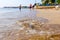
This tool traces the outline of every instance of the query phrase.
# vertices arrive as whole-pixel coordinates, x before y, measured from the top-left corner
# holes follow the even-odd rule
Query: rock
[[[16,23],[23,27],[28,28],[37,29],[35,30],[40,30],[40,26],[41,28],[43,24],[39,21],[35,20],[26,20],[20,21],[20,20]]]

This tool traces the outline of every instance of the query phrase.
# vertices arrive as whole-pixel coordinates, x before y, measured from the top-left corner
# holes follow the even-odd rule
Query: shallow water
[[[18,29],[20,28],[15,25],[16,24],[16,20],[17,21],[24,18],[28,18],[37,19],[42,22],[48,22],[48,19],[43,18],[41,17],[37,18],[36,13],[37,13],[36,9],[27,9],[25,8],[20,10],[17,8],[1,8],[0,11],[0,30],[5,30],[3,29],[7,30],[10,29],[8,30],[13,29],[16,27],[17,30]],[[14,23],[15,26],[14,28],[14,26],[12,27],[11,27]]]
[[[36,10],[30,9],[32,10],[28,9],[23,9],[19,10],[18,8],[13,9],[15,8],[0,8],[0,31],[3,30],[14,29],[16,27],[9,27],[12,26],[14,24],[16,24],[16,21],[26,17],[31,17],[29,18],[34,17],[35,17],[36,13]],[[19,28],[18,26],[16,29]]]

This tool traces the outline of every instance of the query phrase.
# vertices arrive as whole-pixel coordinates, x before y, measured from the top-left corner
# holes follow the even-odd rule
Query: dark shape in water
[[[21,8],[21,4],[20,3],[19,9],[21,10],[22,6]]]

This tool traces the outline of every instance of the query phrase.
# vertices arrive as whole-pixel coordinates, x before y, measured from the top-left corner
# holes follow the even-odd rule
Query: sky
[[[34,4],[35,2],[35,0],[0,0],[0,7],[9,6],[19,6],[21,4],[23,6],[29,6],[29,4]],[[36,0],[36,3],[41,3],[41,0]]]

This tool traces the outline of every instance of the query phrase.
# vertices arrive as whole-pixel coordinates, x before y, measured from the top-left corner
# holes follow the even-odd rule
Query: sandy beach
[[[37,14],[36,12],[37,17],[42,17],[48,19],[50,21],[47,23],[52,24],[60,24],[60,8],[59,10],[53,9],[37,9]]]
[[[55,33],[57,37],[56,40],[59,39],[60,40],[60,19],[59,18],[60,18],[60,10],[55,10],[55,9],[35,9],[35,10],[30,10],[30,9],[23,9],[22,11],[11,12],[11,13],[10,12],[6,14],[6,13],[1,14],[1,18],[0,18],[0,40],[50,40],[51,36],[54,36],[53,39],[55,39]],[[33,20],[30,20],[30,21],[29,20],[25,20],[27,18],[28,19],[32,18]],[[23,23],[21,24],[21,23]],[[22,25],[22,24],[24,24]],[[30,28],[30,27],[32,27]],[[49,36],[47,37],[47,36]],[[17,13],[17,14],[16,13]],[[20,15],[21,15],[21,16]],[[2,17],[3,17],[3,18]],[[21,20],[22,20],[22,21]],[[20,21],[21,21],[21,22]],[[43,23],[42,23],[43,22]],[[45,22],[45,23],[44,22]],[[44,24],[43,23],[44,23]],[[47,24],[46,24],[47,23]],[[26,26],[27,26],[27,27]],[[32,29],[33,28],[33,29]]]

